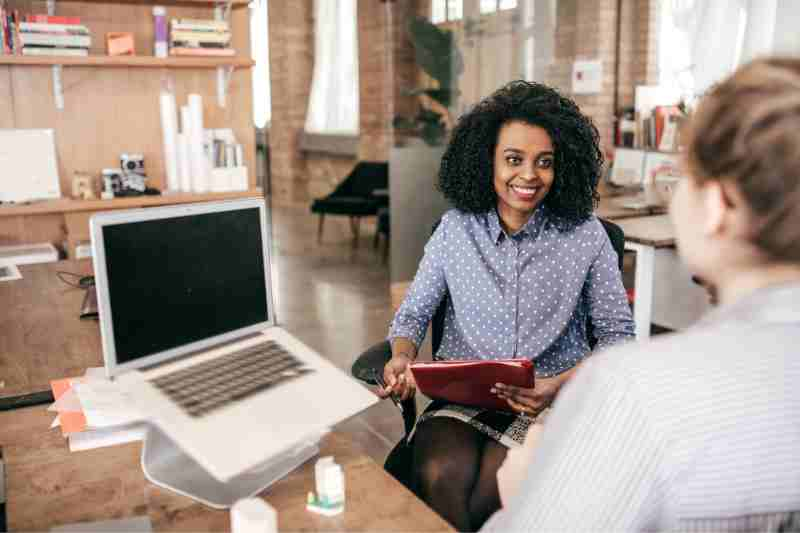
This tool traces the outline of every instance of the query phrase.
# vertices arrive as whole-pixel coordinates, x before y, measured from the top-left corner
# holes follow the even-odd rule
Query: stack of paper
[[[90,449],[139,440],[144,437],[145,428],[140,413],[131,407],[132,403],[119,389],[115,383],[105,378],[102,368],[89,368],[83,377],[52,380],[51,385],[55,401],[48,410],[59,412],[51,427],[60,427],[63,435],[67,438],[70,450],[75,451]]]

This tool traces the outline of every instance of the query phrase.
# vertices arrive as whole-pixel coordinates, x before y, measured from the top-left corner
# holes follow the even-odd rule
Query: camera
[[[124,153],[120,155],[120,166],[125,175],[136,174],[140,176],[145,176],[144,161],[144,156],[141,154],[134,154]]]

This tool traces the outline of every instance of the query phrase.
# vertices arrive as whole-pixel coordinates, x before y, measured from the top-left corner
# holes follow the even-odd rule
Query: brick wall
[[[575,60],[600,59],[603,66],[602,93],[594,95],[574,95],[575,102],[596,122],[605,149],[613,145],[612,133],[616,90],[617,106],[632,105],[635,85],[657,83],[658,0],[621,0],[619,12],[617,0],[558,0],[557,5],[554,62],[546,70],[545,82],[570,95],[572,66]],[[272,186],[275,202],[308,203],[311,198],[327,194],[352,167],[357,159],[305,154],[298,150],[298,137],[304,125],[313,67],[313,0],[294,0],[290,2],[270,2],[270,47],[273,108],[270,134]],[[416,14],[428,15],[430,8],[429,0],[358,0],[360,139],[357,160],[387,160],[395,135],[390,123],[396,114],[413,115],[418,105],[415,99],[404,95],[402,90],[418,85],[420,76],[414,64],[414,53],[406,31],[407,21]],[[616,79],[617,44],[616,39],[618,23],[620,27],[619,84]]]
[[[415,99],[404,95],[403,90],[414,86],[416,75],[413,48],[406,30],[407,23],[417,8],[415,0],[380,1],[376,0],[358,0],[358,14],[360,109],[360,133],[359,158],[363,160],[374,160],[387,161],[394,137],[392,119],[397,114],[411,114],[415,109]]]
[[[314,40],[313,0],[269,2],[270,71],[272,95],[272,115],[270,132],[271,168],[273,199],[278,204],[309,204],[311,199],[329,193],[359,160],[387,160],[393,137],[391,122],[395,113],[413,110],[414,100],[402,94],[402,89],[411,86],[415,73],[412,48],[405,31],[406,22],[416,8],[416,0],[397,0],[385,3],[378,0],[358,0],[359,84],[360,143],[357,158],[328,156],[323,154],[305,153],[299,150],[299,138],[305,123],[313,70]]]
[[[571,95],[571,74],[574,61],[600,59],[603,67],[602,92],[595,95],[572,95],[575,101],[587,115],[592,117],[599,130],[603,147],[607,150],[612,146],[615,108],[615,89],[617,108],[633,105],[635,85],[657,83],[657,49],[658,27],[657,20],[658,2],[654,0],[621,0],[618,7],[618,0],[559,0],[557,4],[555,47],[555,61],[547,70],[546,83],[553,85],[566,94]],[[617,81],[617,44],[616,40],[618,24],[620,37],[619,50],[619,72]]]

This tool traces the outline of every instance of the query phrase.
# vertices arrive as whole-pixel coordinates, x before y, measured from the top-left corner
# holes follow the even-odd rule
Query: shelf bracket
[[[226,107],[226,97],[231,78],[234,70],[233,64],[228,66],[223,66],[217,67],[217,98],[219,107],[224,108]]]
[[[52,65],[52,73],[53,93],[56,109],[63,110],[64,108],[63,84],[62,79],[62,65]],[[51,16],[55,15],[56,0],[46,0],[46,10],[48,15]]]

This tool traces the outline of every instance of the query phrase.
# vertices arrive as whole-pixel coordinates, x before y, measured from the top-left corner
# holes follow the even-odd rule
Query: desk
[[[624,206],[640,199],[639,195],[623,195],[612,197],[602,197],[595,212],[598,217],[614,221],[624,219],[644,216],[665,214],[668,208],[661,206],[638,206],[634,208]]]
[[[10,530],[45,530],[60,524],[148,515],[155,530],[228,531],[230,513],[207,508],[187,498],[154,486],[145,480],[140,465],[140,442],[72,453],[58,430],[48,428],[54,415],[43,406],[0,412],[0,446],[5,464],[8,526]],[[83,291],[64,286],[55,276],[57,269],[89,273],[92,265],[87,261],[21,266],[22,280],[0,284],[0,302],[10,310],[0,318],[0,374],[6,382],[4,394],[21,394],[45,388],[50,378],[82,374],[86,366],[101,365],[100,335],[97,322],[81,322],[77,317]],[[297,531],[322,530],[362,530],[451,531],[450,526],[362,452],[346,434],[335,430],[321,442],[321,454],[333,454],[345,470],[347,498],[345,513],[337,517],[323,517],[305,511],[306,494],[314,488],[312,460],[265,491],[262,496],[278,510],[279,529]]]
[[[102,351],[98,324],[94,321],[82,321],[78,318],[85,291],[68,286],[57,278],[56,272],[60,270],[84,275],[92,273],[91,261],[84,260],[20,266],[21,280],[0,283],[0,341],[0,397],[23,394],[50,389],[49,380],[67,376],[82,375],[87,367],[102,366]]]
[[[625,233],[625,249],[636,252],[634,316],[637,340],[649,339],[650,333],[650,324],[655,323],[675,329],[683,329],[697,320],[708,309],[707,296],[704,290],[691,281],[691,274],[683,264],[675,250],[675,232],[667,215],[628,218],[615,221]]]

